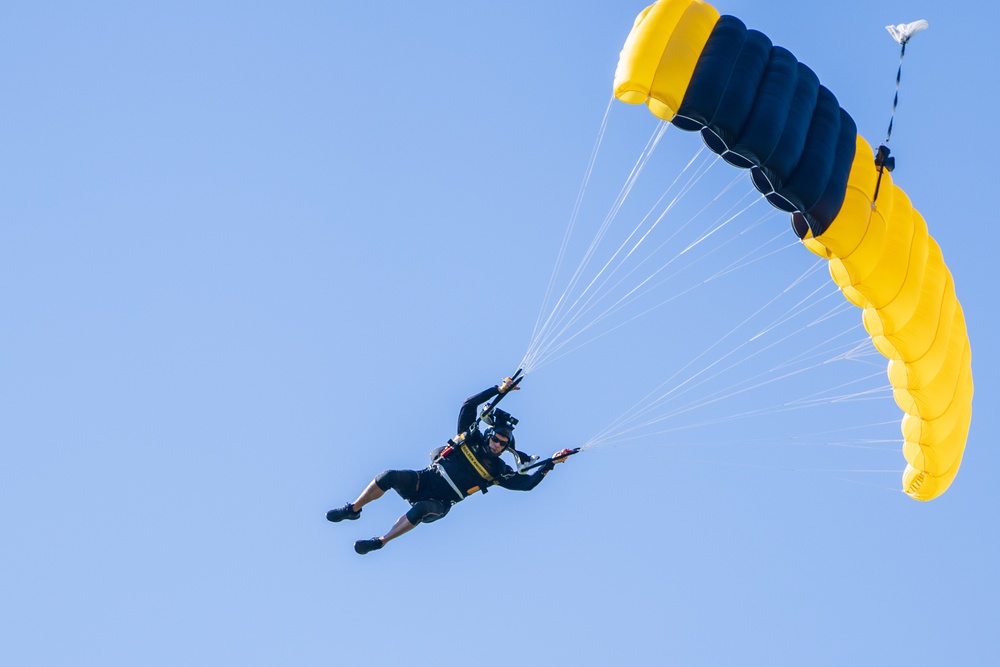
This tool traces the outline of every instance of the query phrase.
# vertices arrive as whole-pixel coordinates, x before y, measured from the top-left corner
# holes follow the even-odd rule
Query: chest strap
[[[486,480],[488,482],[493,482],[493,478],[478,459],[475,456],[466,444],[462,444],[460,450],[482,479]]]

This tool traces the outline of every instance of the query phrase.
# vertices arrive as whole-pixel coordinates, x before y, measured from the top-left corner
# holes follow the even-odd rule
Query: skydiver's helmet
[[[512,432],[512,428],[508,426],[500,425],[486,429],[485,436],[488,441],[493,438],[494,435],[502,436],[506,438],[505,449],[509,449],[513,452],[514,442],[514,438]]]
[[[491,439],[494,435],[504,436],[508,441],[505,446],[505,448],[513,451],[514,444],[513,429],[519,421],[504,410],[496,409],[484,417],[484,420],[489,426],[485,434],[487,440]]]
[[[491,427],[486,430],[486,434],[487,441],[495,435],[505,436],[507,439],[504,449],[514,454],[514,458],[520,463],[521,458],[523,455],[514,448],[514,427],[517,426],[517,418],[502,410],[496,409],[482,419]]]

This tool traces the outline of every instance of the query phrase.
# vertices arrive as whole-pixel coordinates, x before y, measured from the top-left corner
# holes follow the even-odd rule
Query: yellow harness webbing
[[[467,445],[462,444],[460,450],[479,475],[485,480],[489,482],[493,482],[493,478],[469,449]]]

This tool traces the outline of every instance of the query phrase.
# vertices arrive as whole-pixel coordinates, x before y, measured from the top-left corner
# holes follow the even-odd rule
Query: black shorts
[[[375,481],[379,488],[383,490],[393,489],[412,506],[405,516],[411,524],[428,523],[441,519],[446,515],[454,501],[455,492],[434,468],[427,468],[421,471],[405,470],[388,470],[379,475]]]

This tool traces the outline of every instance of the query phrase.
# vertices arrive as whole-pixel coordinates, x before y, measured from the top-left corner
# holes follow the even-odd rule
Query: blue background
[[[527,344],[610,92],[618,52],[643,2],[367,3],[323,2],[7,2],[0,10],[0,388],[1,662],[14,665],[525,664],[992,664],[998,620],[996,498],[988,481],[997,464],[991,418],[997,398],[995,263],[985,228],[994,213],[995,6],[916,1],[816,3],[731,1],[717,6],[767,34],[813,68],[876,145],[888,122],[899,50],[882,26],[926,18],[932,26],[909,45],[891,147],[900,162],[894,176],[927,220],[955,277],[975,352],[975,415],[962,470],[949,492],[929,504],[899,494],[898,410],[889,398],[855,404],[848,425],[880,424],[851,447],[788,447],[788,437],[841,426],[829,402],[792,419],[777,413],[744,423],[725,421],[760,393],[713,405],[701,416],[717,424],[685,438],[650,437],[633,447],[596,446],[560,467],[532,494],[491,491],[364,559],[352,552],[353,540],[383,533],[407,506],[388,495],[355,523],[332,525],[322,519],[386,467],[423,467],[427,451],[450,437],[461,400],[513,371]],[[505,405],[520,418],[519,445],[540,455],[584,442],[741,318],[740,306],[763,302],[816,260],[800,246],[783,253],[791,266],[763,261],[716,293],[675,303],[531,374]],[[645,109],[615,104],[607,143],[608,173],[597,173],[580,220],[598,221],[654,123]],[[689,159],[702,142],[674,129],[655,157]],[[796,240],[779,213],[766,233]],[[857,326],[861,312],[850,309],[837,326]],[[785,397],[813,391],[806,378]],[[866,448],[866,438],[897,441]]]

